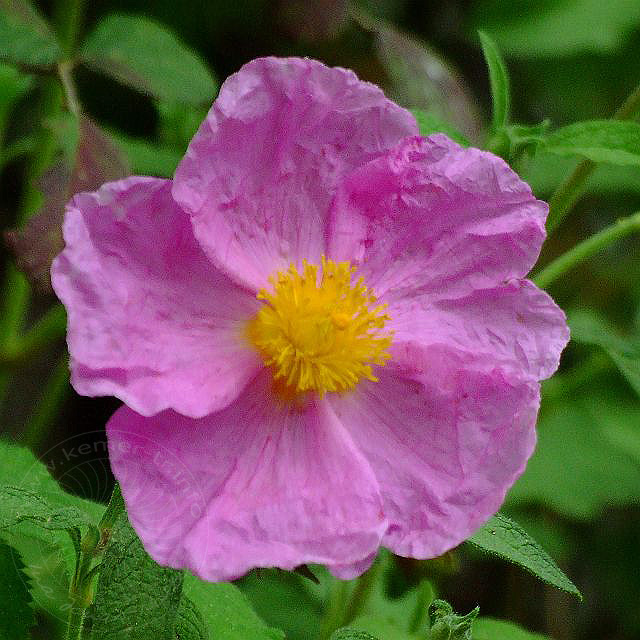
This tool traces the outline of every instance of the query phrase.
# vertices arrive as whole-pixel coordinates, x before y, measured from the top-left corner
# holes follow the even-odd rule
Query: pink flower
[[[401,555],[422,558],[437,556],[464,540],[497,509],[534,448],[540,380],[552,374],[569,336],[564,316],[549,297],[524,278],[536,260],[543,240],[547,208],[499,157],[474,149],[463,149],[443,135],[419,138],[414,117],[350,72],[310,60],[266,58],[249,63],[227,80],[171,181],[135,176],[74,197],[64,226],[66,247],[52,268],[53,287],[68,309],[72,383],[81,395],[117,395],[124,403],[107,425],[111,465],[122,488],[131,521],[151,555],[162,565],[190,569],[206,580],[227,580],[259,565],[292,568],[303,563],[325,563],[337,575],[351,578],[364,570],[381,544]]]

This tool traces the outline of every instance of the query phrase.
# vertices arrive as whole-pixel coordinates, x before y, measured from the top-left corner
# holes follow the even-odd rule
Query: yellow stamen
[[[350,282],[355,269],[349,262],[335,262],[322,257],[321,277],[318,283],[318,266],[304,262],[301,274],[292,263],[286,272],[278,272],[269,278],[273,291],[260,290],[257,297],[266,303],[249,323],[248,334],[250,340],[260,353],[266,365],[272,369],[277,388],[289,399],[306,392],[346,391],[354,388],[362,378],[377,381],[371,365],[384,365],[390,357],[388,350],[392,340],[392,331],[383,329],[389,318],[384,312],[386,305],[376,305],[376,299],[360,278],[354,283]]]

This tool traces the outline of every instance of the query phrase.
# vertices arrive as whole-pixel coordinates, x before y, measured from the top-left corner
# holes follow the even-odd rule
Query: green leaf
[[[192,105],[177,102],[157,101],[156,106],[158,114],[158,138],[161,145],[175,150],[183,154],[189,143],[207,115],[207,108],[200,108]]]
[[[73,513],[81,523],[98,523],[104,509],[102,505],[70,494],[63,490],[51,476],[44,464],[37,459],[28,449],[4,442],[0,439],[0,485],[11,486],[12,491],[5,504],[13,504],[22,497],[29,501],[29,496],[37,495],[37,500],[46,503],[54,510],[58,511],[61,517],[55,521],[60,522]],[[6,513],[2,517],[8,517]]]
[[[635,122],[612,120],[595,120],[578,122],[562,128],[549,135],[544,141],[543,150],[557,155],[568,156],[580,156],[593,161],[621,165],[640,165],[640,124]]]
[[[108,545],[105,551],[97,585],[95,600],[87,615],[90,619],[91,633],[89,637],[94,640],[175,640],[175,628],[183,581],[183,572],[161,567],[147,554],[124,514],[117,521]]]
[[[209,103],[213,100],[217,88],[214,78],[200,57],[184,44],[167,28],[145,17],[120,14],[111,14],[102,20],[88,38],[81,53],[81,59],[91,67],[138,90],[164,100],[198,104]]]
[[[472,625],[479,612],[479,607],[475,608],[466,615],[460,615],[455,613],[451,605],[447,602],[443,600],[436,600],[429,606],[429,615],[431,623],[431,631],[430,636],[431,640],[471,640],[472,636]]]
[[[251,607],[247,599],[235,585],[223,583],[212,583],[204,582],[187,572],[185,574],[183,591],[186,596],[199,611],[210,638],[218,640],[283,640],[285,636],[282,631],[269,627],[262,621]]]
[[[484,55],[488,68],[492,98],[493,112],[492,121],[494,132],[508,125],[510,113],[510,93],[509,80],[506,66],[498,48],[494,41],[484,31],[478,31]]]
[[[614,328],[602,318],[592,311],[580,310],[569,315],[569,323],[571,330],[571,336],[574,341],[598,346],[604,349],[614,362],[634,390],[640,395],[640,338],[624,338],[618,335]]]
[[[0,485],[0,531],[25,521],[31,521],[48,530],[69,530],[76,539],[80,533],[76,531],[81,524],[92,524],[86,513],[74,507],[66,507],[56,508],[38,494],[32,491],[9,485]]]
[[[444,133],[453,140],[466,147],[470,146],[470,142],[452,126],[432,113],[423,111],[419,109],[412,109],[410,110],[416,119],[419,129],[420,135],[424,136],[428,136],[434,133]]]
[[[32,600],[29,590],[28,579],[24,571],[25,567],[18,552],[8,545],[0,541],[0,639],[5,640],[25,640],[30,637],[29,630],[35,623],[34,612],[30,605]]]
[[[343,628],[336,631],[332,634],[330,640],[378,640],[378,638],[372,635],[367,632],[347,628]]]
[[[359,616],[349,623],[349,628],[355,630],[372,634],[384,640],[423,640],[425,633],[411,633],[401,626],[388,620],[385,616],[372,613]],[[406,611],[404,617],[408,617]]]
[[[527,160],[526,164],[520,169],[520,175],[527,182],[538,197],[549,196],[564,179],[573,172],[580,161],[577,157],[562,157],[549,153],[544,153],[540,145],[535,155]],[[605,164],[598,164],[586,183],[585,192],[598,194],[606,197],[619,196],[620,192],[637,194],[640,190],[640,181],[638,177],[638,168],[634,166],[620,166]]]
[[[22,73],[12,66],[0,63],[0,123],[4,122],[15,103],[23,97],[30,89],[33,85],[33,77]]]
[[[209,640],[209,635],[203,619],[202,615],[196,605],[187,597],[183,593],[180,603],[177,616],[175,632],[178,640]]]
[[[522,567],[544,581],[582,599],[580,592],[542,548],[517,524],[498,512],[467,541],[483,550]]]
[[[128,160],[134,174],[149,175],[159,177],[171,177],[181,159],[181,155],[172,147],[151,143],[145,140],[129,137],[119,132],[110,131],[111,135],[119,148],[121,148]]]
[[[578,519],[590,519],[600,516],[606,508],[638,503],[640,499],[640,463],[626,452],[613,445],[605,433],[625,427],[635,430],[640,422],[640,411],[636,402],[625,404],[608,393],[599,393],[590,388],[586,396],[573,395],[567,398],[543,403],[538,423],[538,444],[526,470],[508,494],[508,504],[521,506],[533,502],[542,504],[569,518]]]
[[[27,0],[0,0],[0,58],[13,63],[37,66],[49,66],[54,64],[61,58],[62,52],[49,26]]]
[[[25,565],[25,572],[30,581],[29,585],[34,607],[46,613],[48,624],[52,629],[51,638],[63,638],[71,604],[69,596],[69,586],[75,560],[66,532],[46,531],[31,522],[25,522],[19,526],[4,530],[0,535],[1,539],[18,551]],[[57,627],[58,633],[52,631]]]
[[[313,637],[322,624],[324,593],[318,594],[322,587],[327,587],[331,579],[324,571],[317,571],[314,566],[314,573],[320,577],[321,588],[317,588],[313,583],[298,574],[267,569],[252,572],[239,581],[239,587],[259,616],[269,624],[285,630],[287,639],[300,640]]]
[[[580,53],[611,53],[623,47],[640,20],[640,3],[630,0],[548,0],[533,2],[519,2],[516,10],[505,10],[505,0],[476,0],[472,5],[471,28],[483,28],[490,32],[505,53],[514,56],[534,58],[576,55]]]
[[[527,631],[515,623],[486,617],[481,617],[476,620],[473,625],[473,640],[548,640],[547,636]]]

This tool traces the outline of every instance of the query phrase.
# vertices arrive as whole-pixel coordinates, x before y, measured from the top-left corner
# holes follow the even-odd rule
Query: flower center
[[[278,272],[269,278],[273,291],[260,290],[256,297],[266,303],[251,320],[248,329],[249,338],[273,372],[276,385],[287,397],[309,391],[323,393],[329,391],[346,391],[354,388],[361,378],[377,381],[372,371],[372,364],[384,365],[390,357],[388,350],[392,340],[392,331],[383,329],[389,318],[384,312],[386,305],[376,305],[376,299],[360,278],[354,283],[350,282],[355,269],[349,262],[335,262],[322,257],[321,278],[318,278],[318,266],[304,262],[304,268],[301,274],[292,263],[286,272]]]

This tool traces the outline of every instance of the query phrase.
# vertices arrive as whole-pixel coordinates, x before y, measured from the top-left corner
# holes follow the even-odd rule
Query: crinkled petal
[[[254,567],[275,566],[290,569],[303,563],[354,564],[366,558],[376,550],[386,527],[377,482],[367,462],[354,445],[349,434],[321,399],[294,407],[273,400],[269,372],[264,372],[248,385],[243,394],[231,405],[202,419],[192,420],[169,410],[147,419],[124,407],[118,410],[107,425],[111,466],[122,488],[129,517],[150,555],[160,564],[192,570],[203,579],[214,581],[234,579]]]
[[[65,247],[52,266],[52,285],[68,311],[68,339],[74,388],[82,395],[115,395],[144,416],[169,408],[197,418],[232,402],[261,364],[242,333],[258,304],[253,295],[239,287],[213,266],[194,239],[189,217],[172,201],[170,181],[135,177],[105,185],[98,192],[77,194],[68,207],[64,225]]]
[[[382,544],[401,556],[428,558],[442,554],[467,538],[498,509],[507,490],[523,470],[535,444],[535,424],[539,396],[537,383],[508,379],[499,369],[481,368],[482,362],[470,363],[445,350],[412,345],[404,354],[378,372],[379,382],[362,382],[352,394],[333,394],[330,401],[338,418],[347,426],[351,435],[373,469],[379,484],[389,525]]]
[[[439,133],[428,138],[408,138],[387,154],[354,171],[339,188],[332,210],[329,256],[335,259],[350,260],[359,265],[359,272],[379,296],[391,290],[396,297],[421,293],[432,296],[464,294],[475,289],[489,288],[507,279],[524,277],[535,263],[545,236],[544,223],[548,208],[546,204],[535,199],[530,189],[500,157],[475,149],[464,149]]]
[[[252,61],[225,82],[215,103],[191,143],[175,175],[173,196],[192,217],[196,236],[215,264],[241,283],[258,289],[264,286],[267,275],[304,259],[317,263],[326,249],[326,226],[329,209],[336,186],[346,174],[389,149],[405,136],[417,134],[417,124],[411,114],[385,98],[379,87],[358,80],[353,72],[338,68],[330,68],[315,60],[292,58],[264,58]]]
[[[447,299],[443,292],[437,296],[423,295],[396,297],[391,293],[382,299],[389,304],[390,327],[394,329],[394,349],[402,349],[402,343],[410,342],[446,347],[471,356],[484,358],[512,375],[540,380],[551,376],[558,367],[561,353],[569,339],[569,331],[564,313],[546,293],[527,280],[513,280],[492,288],[475,290],[464,296]]]

